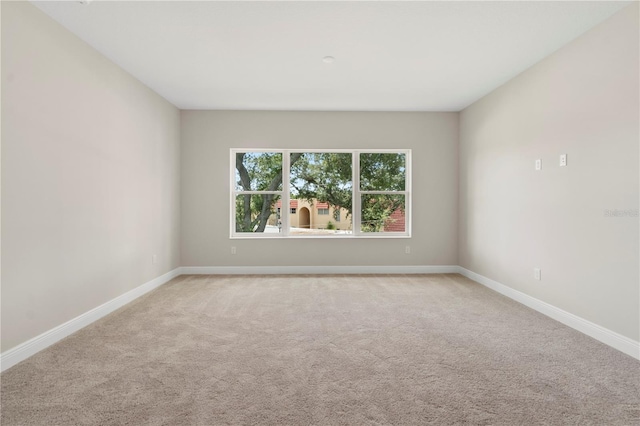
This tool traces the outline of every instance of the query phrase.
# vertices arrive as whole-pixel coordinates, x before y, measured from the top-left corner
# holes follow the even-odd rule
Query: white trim
[[[145,294],[168,282],[172,279],[180,275],[180,268],[176,268],[113,299],[60,325],[0,354],[0,371],[4,371],[44,349],[54,344],[75,332],[85,327]]]
[[[359,153],[354,153],[352,156],[352,212],[351,216],[352,224],[352,234],[357,237],[361,235],[361,198],[358,194],[360,187],[360,157]],[[353,213],[358,212],[358,215]]]
[[[411,265],[409,266],[218,266],[195,266],[181,267],[181,274],[192,275],[245,275],[302,274],[306,275],[315,274],[424,274],[447,273],[457,273],[460,267],[453,265],[439,265],[427,266]]]
[[[451,265],[434,265],[426,266],[412,265],[410,266],[265,266],[179,267],[99,306],[75,318],[5,352],[0,355],[0,371],[4,371],[44,349],[125,305],[182,274],[203,275],[300,274],[423,274],[458,273],[491,289],[593,338],[611,347],[640,360],[640,343],[519,291],[459,266]]]
[[[462,267],[458,267],[460,274],[518,302],[595,339],[632,357],[640,360],[640,342],[636,341],[575,315],[493,280],[466,269]]]
[[[283,166],[282,171],[283,194],[281,198],[280,219],[280,236],[284,238],[289,237],[290,231],[290,217],[292,213],[291,210],[292,208],[290,202],[290,180],[291,152],[284,152],[282,162]],[[296,209],[300,208],[296,203]]]
[[[298,235],[290,235],[283,237],[281,233],[239,233],[229,239],[235,240],[280,239],[284,238],[293,240],[300,239],[312,239],[316,240],[321,239],[352,239],[354,234],[320,234],[306,235],[302,234]],[[409,239],[413,237],[399,232],[392,232],[378,233],[372,232],[370,233],[363,233],[356,237],[358,239]],[[284,226],[282,232],[285,232]]]

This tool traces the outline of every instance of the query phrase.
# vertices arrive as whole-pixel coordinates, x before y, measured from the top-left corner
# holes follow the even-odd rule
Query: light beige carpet
[[[458,275],[407,275],[399,276],[182,276],[1,374],[1,425],[18,425],[376,425],[461,424],[484,425],[640,425],[640,362]]]

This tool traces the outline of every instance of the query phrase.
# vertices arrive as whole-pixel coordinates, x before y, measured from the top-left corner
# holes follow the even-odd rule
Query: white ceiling
[[[87,5],[74,1],[32,2],[39,8],[168,100],[181,109],[207,109],[409,111],[459,111],[607,18],[630,2],[513,1],[509,2],[324,2],[227,2],[199,1],[145,2],[96,0]],[[328,55],[335,57],[335,62],[329,65],[321,60]]]

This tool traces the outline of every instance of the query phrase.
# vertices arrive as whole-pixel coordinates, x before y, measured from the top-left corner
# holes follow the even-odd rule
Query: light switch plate
[[[541,270],[538,268],[534,268],[534,279],[539,280],[541,280]]]
[[[561,154],[560,157],[560,166],[566,166],[567,164],[567,154]]]

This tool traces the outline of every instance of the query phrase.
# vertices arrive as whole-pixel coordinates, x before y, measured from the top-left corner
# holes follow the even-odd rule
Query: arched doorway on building
[[[299,218],[298,226],[301,228],[305,229],[309,229],[311,228],[310,223],[310,212],[308,208],[304,207],[303,207],[299,209]]]

